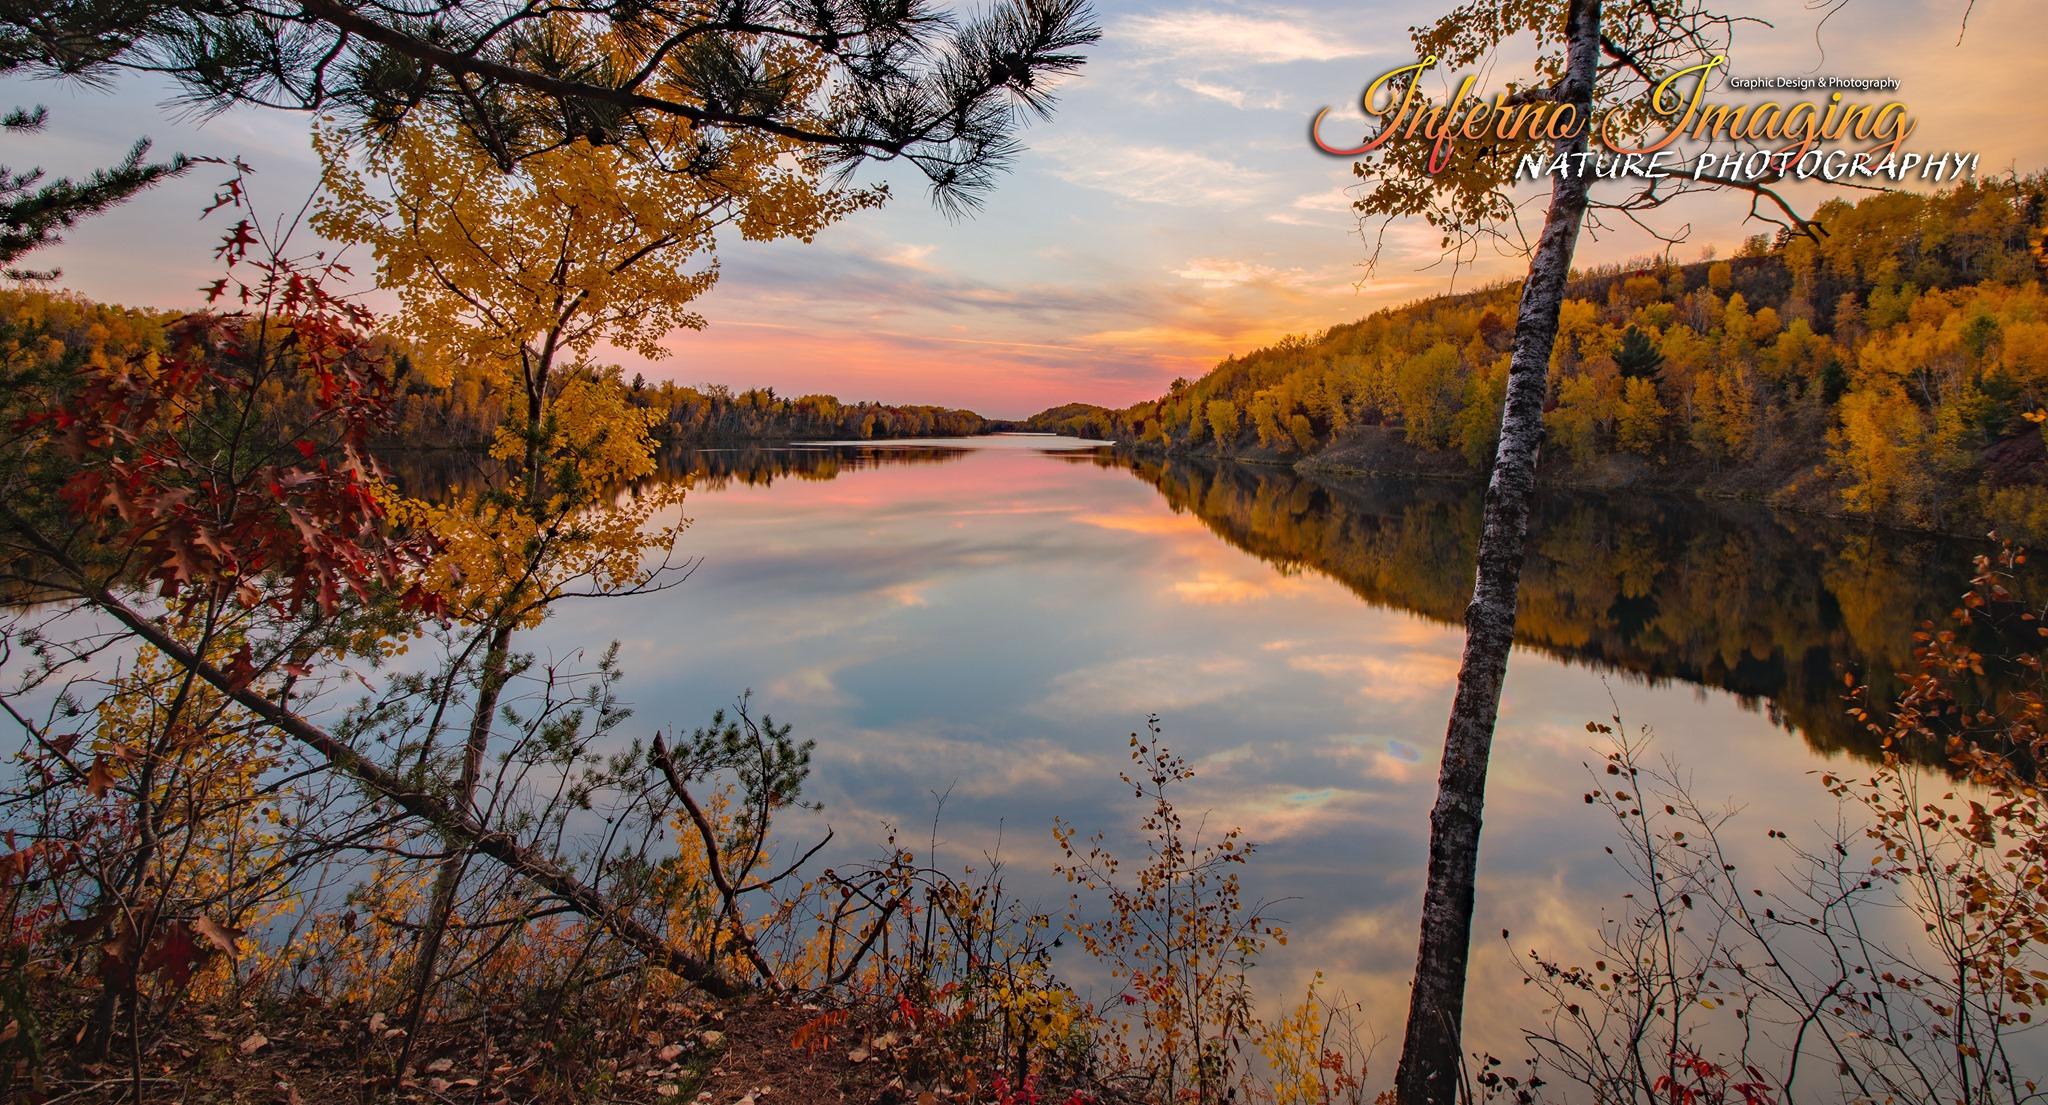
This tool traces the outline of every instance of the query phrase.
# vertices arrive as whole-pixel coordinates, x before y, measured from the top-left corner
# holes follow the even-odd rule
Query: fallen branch
[[[737,894],[723,868],[723,856],[712,824],[689,790],[661,736],[657,733],[652,743],[651,758],[666,779],[670,789],[682,803],[700,837],[706,852],[706,865],[713,883],[721,899],[724,914],[735,939],[761,979],[772,990],[782,989],[778,979],[746,928],[745,920],[737,904]]]
[[[114,619],[184,670],[192,672],[224,695],[319,755],[326,763],[352,777],[373,793],[445,835],[496,861],[557,898],[651,960],[710,993],[720,997],[736,995],[738,988],[711,964],[668,943],[660,934],[621,910],[596,889],[506,833],[488,828],[467,812],[453,808],[365,757],[344,741],[196,654],[161,626],[101,586],[90,582],[85,572],[41,532],[9,506],[0,503],[0,519],[77,583],[65,589]]]

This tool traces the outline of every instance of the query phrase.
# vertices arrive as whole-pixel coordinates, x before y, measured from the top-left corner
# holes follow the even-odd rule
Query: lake
[[[838,833],[837,856],[873,855],[888,824],[923,842],[935,827],[944,860],[963,865],[1001,854],[1012,890],[1060,908],[1050,818],[1124,837],[1140,811],[1117,779],[1131,733],[1157,712],[1169,741],[1199,772],[1184,797],[1212,828],[1240,825],[1260,847],[1245,875],[1252,897],[1273,899],[1293,938],[1255,972],[1265,1001],[1290,998],[1318,968],[1334,990],[1363,1001],[1380,1037],[1375,1074],[1391,1076],[1406,1008],[1437,759],[1457,669],[1480,507],[1477,489],[1455,484],[1308,477],[1272,466],[1135,458],[1071,438],[1003,436],[959,440],[805,445],[692,452],[670,458],[692,480],[682,552],[699,562],[687,584],[655,595],[565,604],[526,646],[552,656],[617,639],[641,728],[693,727],[740,694],[818,745],[810,793]],[[1967,581],[1974,544],[1848,529],[1753,507],[1631,497],[1548,495],[1538,508],[1490,781],[1467,1042],[1515,1058],[1533,997],[1516,962],[1529,949],[1577,960],[1629,887],[1609,855],[1615,824],[1581,799],[1605,750],[1586,726],[1617,712],[1687,775],[1695,798],[1744,806],[1729,835],[1743,858],[1774,862],[1770,828],[1809,838],[1837,814],[1814,771],[1857,768],[1872,746],[1841,712],[1842,670],[1882,676],[1910,665],[1913,626],[1947,611]]]

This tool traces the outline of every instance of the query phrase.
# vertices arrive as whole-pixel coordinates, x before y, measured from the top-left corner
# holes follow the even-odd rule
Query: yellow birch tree
[[[831,222],[886,198],[884,190],[838,188],[799,143],[760,129],[705,134],[683,119],[663,117],[647,125],[668,131],[632,148],[686,151],[683,164],[577,139],[524,159],[512,173],[458,119],[417,112],[379,144],[358,150],[333,126],[315,132],[326,192],[313,225],[328,238],[371,247],[380,285],[399,297],[393,335],[408,344],[431,382],[448,380],[457,364],[508,399],[491,450],[504,475],[495,485],[435,502],[403,500],[393,512],[429,526],[445,544],[433,581],[463,631],[437,691],[445,705],[466,681],[474,684],[461,756],[450,768],[452,797],[464,809],[475,805],[501,692],[519,668],[510,646],[515,631],[536,625],[563,596],[626,593],[654,584],[682,527],[680,485],[636,486],[656,471],[650,413],[634,403],[618,372],[594,359],[604,345],[658,360],[669,334],[705,325],[692,305],[717,280],[716,236],[730,230],[752,240],[808,239]],[[459,854],[443,863],[418,959],[411,1023],[420,1019],[464,864]],[[827,73],[792,46],[781,64],[794,95],[811,95]],[[427,732],[418,762],[430,765],[436,733]]]

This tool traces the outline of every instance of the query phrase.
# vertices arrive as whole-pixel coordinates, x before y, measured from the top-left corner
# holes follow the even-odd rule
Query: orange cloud
[[[1199,534],[1207,532],[1201,522],[1189,514],[1149,513],[1089,513],[1076,515],[1074,521],[1104,529],[1150,535]]]
[[[1202,605],[1240,604],[1285,594],[1297,593],[1305,588],[1301,580],[1274,575],[1260,579],[1248,579],[1221,571],[1203,570],[1194,579],[1176,581],[1170,585],[1173,593],[1185,602]]]

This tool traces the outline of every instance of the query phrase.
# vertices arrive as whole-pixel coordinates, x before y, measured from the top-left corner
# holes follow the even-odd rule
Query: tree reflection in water
[[[1877,742],[1843,711],[1844,672],[1854,672],[1884,702],[1899,688],[1894,674],[1912,665],[1912,633],[1923,621],[1944,617],[1968,580],[1970,559],[1989,544],[1861,527],[1744,504],[1644,496],[1550,492],[1538,498],[1516,629],[1518,644],[1569,661],[1659,684],[1675,681],[1728,691],[1820,750],[1876,758]],[[1193,515],[1220,539],[1285,571],[1313,570],[1340,583],[1367,602],[1455,625],[1469,597],[1482,489],[1448,480],[1337,477],[1213,459],[1147,456],[1105,447],[1046,453],[1070,463],[1126,470],[1156,489],[1175,512]],[[973,451],[972,441],[753,445],[666,453],[660,480],[686,479],[705,489],[769,485],[778,479],[823,480],[877,466],[949,464]],[[391,458],[401,485],[415,491],[464,487],[481,478],[490,458],[465,452],[431,450]],[[1995,692],[1999,681],[1994,671],[1982,691]]]

